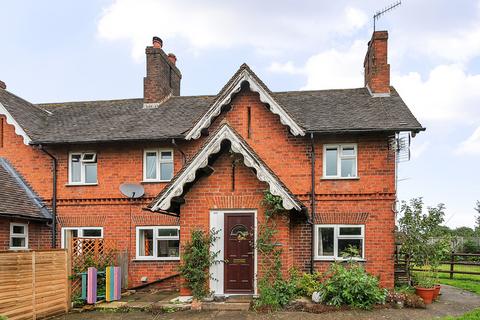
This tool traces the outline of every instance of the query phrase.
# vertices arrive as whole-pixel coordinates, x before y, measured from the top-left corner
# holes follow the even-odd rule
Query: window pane
[[[84,153],[82,157],[82,161],[87,162],[96,162],[96,154],[94,153]]]
[[[340,258],[345,251],[345,250],[350,248],[351,247],[352,247],[358,250],[358,257],[362,257],[363,256],[362,249],[362,239],[338,239],[338,255]]]
[[[14,234],[24,234],[24,226],[13,226],[13,230],[12,230]]]
[[[172,160],[172,152],[170,151],[162,151],[161,154],[161,159],[164,160]]]
[[[72,155],[71,160],[71,182],[81,182],[81,166],[80,159],[81,155],[77,154],[78,155]]]
[[[138,242],[139,248],[139,255],[142,256],[153,256],[153,232],[152,228],[147,230],[140,230],[139,233],[139,238]]]
[[[25,238],[17,237],[12,237],[12,247],[25,247]]]
[[[334,228],[319,228],[318,231],[318,256],[333,256],[334,254]]]
[[[78,236],[78,230],[76,229],[72,229],[74,230],[66,230],[68,231],[66,232],[71,231],[71,234],[73,238],[77,238]]]
[[[161,163],[161,180],[171,180],[173,176],[173,163]]]
[[[158,240],[157,243],[157,252],[158,250],[157,256],[160,257],[179,257],[179,240]]]
[[[85,183],[96,183],[97,181],[97,165],[95,164],[87,164],[89,165],[85,165]]]
[[[342,155],[345,156],[354,156],[355,154],[355,150],[353,146],[351,147],[342,147]]]
[[[338,152],[336,148],[327,148],[326,151],[326,164],[325,162],[326,168],[326,175],[329,176],[336,176],[337,174],[337,152]]]
[[[83,237],[101,237],[101,229],[82,229]]]
[[[174,236],[178,236],[178,229],[158,229],[158,236],[160,237],[164,237],[169,236],[167,237]]]
[[[356,175],[356,168],[355,159],[342,159],[341,162],[341,176],[344,177],[355,177]]]
[[[146,168],[146,179],[157,179],[157,165],[156,167],[157,161],[157,154],[154,152],[147,152],[146,155],[146,164],[145,162]]]
[[[361,235],[361,228],[359,227],[340,227],[340,235]]]

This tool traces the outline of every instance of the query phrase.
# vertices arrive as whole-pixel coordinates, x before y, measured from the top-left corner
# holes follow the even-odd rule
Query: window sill
[[[353,260],[355,262],[366,262],[367,260],[363,258],[362,259],[358,258],[354,259],[333,258],[323,258],[315,257],[314,260],[316,262],[348,262],[351,260]]]
[[[144,180],[139,183],[143,184],[156,183],[167,183],[171,181],[172,180]]]
[[[173,257],[169,258],[136,258],[131,261],[135,262],[154,262],[171,261],[180,261],[180,257]]]
[[[26,251],[31,250],[27,247],[10,247],[9,250],[12,251]]]
[[[65,184],[66,187],[70,187],[83,186],[98,186],[98,183],[69,183]]]
[[[358,180],[361,178],[359,177],[321,177],[321,180]]]

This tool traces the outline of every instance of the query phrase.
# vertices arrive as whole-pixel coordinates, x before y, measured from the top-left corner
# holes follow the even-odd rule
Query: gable
[[[303,204],[290,191],[248,145],[228,124],[224,123],[217,131],[205,144],[200,150],[171,181],[148,207],[151,211],[168,210],[171,206],[172,199],[181,196],[184,192],[185,185],[194,181],[197,176],[197,170],[207,167],[210,155],[220,152],[222,142],[226,140],[230,142],[232,151],[242,155],[244,164],[249,167],[255,170],[256,175],[259,180],[268,184],[268,188],[271,193],[282,198],[283,207],[288,210],[294,209],[298,211],[302,210]]]
[[[209,127],[217,116],[220,115],[223,106],[227,105],[231,102],[234,95],[240,91],[244,82],[248,82],[251,91],[257,92],[261,101],[262,102],[268,105],[271,112],[279,116],[281,123],[289,127],[291,133],[296,136],[301,136],[305,135],[305,131],[277,101],[273,97],[270,91],[245,63],[240,68],[220,92],[210,107],[188,132],[185,138],[188,140],[194,139],[198,139],[201,135],[202,130]]]

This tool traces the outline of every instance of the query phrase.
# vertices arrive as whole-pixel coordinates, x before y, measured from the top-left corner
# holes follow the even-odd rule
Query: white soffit
[[[182,196],[184,185],[194,180],[198,169],[208,166],[208,159],[209,155],[220,152],[222,141],[227,140],[231,141],[231,148],[233,152],[242,154],[244,158],[244,164],[248,167],[255,169],[257,177],[260,181],[265,182],[269,185],[269,190],[273,195],[280,196],[282,200],[283,207],[288,210],[295,209],[301,211],[301,206],[293,197],[290,193],[286,191],[278,179],[262,163],[257,160],[255,156],[247,146],[226,123],[217,132],[213,138],[209,141],[195,157],[185,170],[181,172],[174,182],[168,186],[161,198],[156,201],[151,209],[152,211],[163,210],[169,210],[172,198]]]
[[[29,145],[32,140],[31,139],[23,129],[11,115],[5,107],[0,103],[0,114],[1,114],[5,115],[7,123],[14,126],[15,130],[15,133],[23,138],[23,141],[25,145]]]
[[[304,136],[305,132],[290,116],[272,97],[257,81],[247,69],[243,69],[226,89],[221,99],[216,100],[206,113],[202,117],[188,133],[186,136],[186,140],[197,139],[201,136],[202,129],[208,128],[215,117],[217,117],[221,112],[221,107],[231,102],[233,95],[237,93],[241,90],[241,85],[244,81],[248,82],[252,91],[259,93],[261,102],[268,104],[271,112],[279,116],[282,124],[288,126],[292,134],[296,136]]]

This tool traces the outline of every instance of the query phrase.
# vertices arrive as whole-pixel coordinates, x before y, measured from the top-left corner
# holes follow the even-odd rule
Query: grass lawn
[[[454,274],[452,279],[450,279],[450,275],[447,273],[439,273],[439,283],[454,286],[480,295],[480,275],[458,274]],[[465,271],[480,272],[480,266],[460,266],[456,265],[455,270],[461,271]],[[450,265],[443,265],[439,268],[442,270],[450,270]],[[478,319],[480,319],[480,311],[478,314]]]
[[[440,319],[443,320],[479,320],[480,318],[480,309],[476,309],[476,310],[469,312],[461,316],[455,317],[447,317]]]

